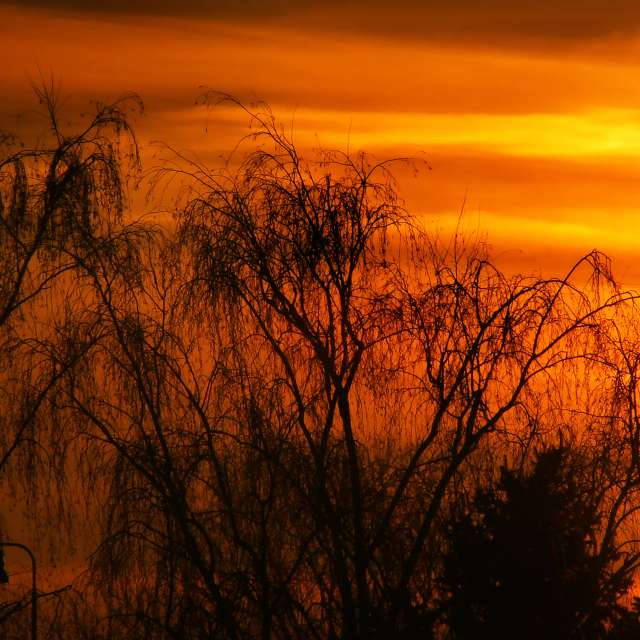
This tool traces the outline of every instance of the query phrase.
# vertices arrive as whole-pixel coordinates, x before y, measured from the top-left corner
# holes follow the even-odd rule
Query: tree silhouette
[[[131,173],[139,169],[138,147],[129,119],[131,112],[141,108],[141,101],[134,94],[109,105],[98,104],[95,115],[78,131],[66,131],[61,124],[56,90],[53,85],[35,89],[49,127],[48,133],[35,147],[15,149],[15,140],[0,158],[0,347],[2,392],[11,399],[0,418],[0,474],[4,473],[11,458],[25,449],[27,473],[33,477],[33,458],[39,440],[37,414],[70,363],[66,361],[50,362],[43,358],[36,340],[43,331],[32,326],[41,322],[44,306],[50,327],[55,327],[55,310],[74,278],[80,279],[98,253],[112,252],[121,228],[126,200],[126,185]],[[44,420],[40,430],[46,431]]]
[[[245,110],[253,128],[233,163],[214,169],[170,150],[153,175],[155,194],[163,194],[164,180],[182,180],[174,227],[152,227],[119,207],[121,165],[109,134],[101,156],[90,132],[49,182],[34,178],[30,212],[40,212],[44,194],[69,188],[50,224],[55,231],[41,259],[29,263],[37,282],[43,266],[66,269],[51,279],[59,306],[35,288],[30,299],[46,302],[45,331],[22,322],[20,335],[7,333],[7,346],[37,355],[44,384],[39,413],[62,439],[46,448],[52,476],[74,473],[74,492],[59,492],[60,502],[70,502],[87,528],[82,537],[93,549],[82,587],[61,597],[66,603],[57,634],[84,637],[338,639],[439,637],[442,585],[449,585],[452,633],[463,633],[454,621],[455,585],[480,573],[476,563],[460,578],[442,556],[451,539],[476,537],[491,551],[492,533],[480,505],[490,514],[514,557],[523,540],[537,553],[536,541],[549,535],[548,548],[562,548],[563,559],[545,564],[545,575],[579,588],[573,607],[611,608],[638,564],[637,545],[631,531],[640,483],[635,379],[638,328],[631,322],[635,294],[617,291],[605,256],[590,252],[562,278],[509,277],[493,265],[485,248],[458,235],[449,245],[437,241],[402,207],[391,172],[392,165],[363,155],[324,151],[305,159],[265,106],[250,110],[228,96],[212,95]],[[471,520],[447,529],[447,513],[471,500],[502,455],[519,460],[528,473],[505,472],[504,487],[480,492]],[[531,450],[555,440],[559,431],[583,439],[587,457],[548,453],[532,463]],[[634,616],[629,611],[614,619],[603,613],[580,619],[580,629],[629,628]],[[531,498],[539,487],[537,530],[525,538],[518,527],[526,512],[511,507]],[[600,576],[592,595],[586,577],[591,570]],[[7,416],[14,434],[21,423],[15,415]],[[5,360],[3,376],[13,373]]]
[[[638,598],[634,598],[633,606],[631,608],[621,609],[612,626],[607,637],[610,640],[632,640],[639,637],[640,633],[640,602]]]
[[[613,547],[598,547],[598,537],[602,515],[600,497],[585,475],[578,456],[563,446],[544,450],[536,455],[532,468],[526,472],[503,468],[496,489],[480,489],[468,511],[457,516],[449,526],[450,548],[445,558],[443,586],[447,594],[446,609],[450,638],[568,638],[592,639],[609,637],[608,630],[615,621],[627,618],[619,604],[619,599],[629,588],[633,576],[621,564],[619,555]]]
[[[55,402],[60,383],[85,355],[81,346],[61,339],[55,352],[50,347],[51,341],[64,332],[62,328],[72,316],[79,316],[96,301],[85,297],[84,280],[101,260],[121,259],[132,230],[124,219],[128,183],[140,168],[138,148],[129,117],[143,107],[136,95],[127,96],[112,104],[97,104],[95,113],[74,131],[62,124],[57,93],[53,84],[35,89],[48,130],[33,147],[26,147],[11,136],[0,135],[0,341],[0,482],[4,491],[15,490],[36,524],[66,513],[71,500],[67,496],[68,462],[69,444],[74,438],[73,430],[56,419]],[[3,620],[24,608],[18,600],[3,610]]]

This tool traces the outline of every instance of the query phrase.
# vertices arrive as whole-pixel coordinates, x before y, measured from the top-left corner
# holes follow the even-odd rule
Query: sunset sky
[[[195,103],[205,87],[228,92],[245,101],[266,100],[300,145],[370,151],[380,158],[408,155],[427,160],[432,169],[414,178],[399,168],[400,189],[410,208],[436,230],[449,230],[464,207],[463,228],[486,236],[499,263],[511,269],[560,273],[579,255],[597,247],[614,257],[614,272],[627,286],[640,286],[640,5],[635,1],[508,2],[504,0],[324,2],[204,0],[160,1],[102,0],[99,11],[87,11],[84,1],[24,0],[16,4],[0,1],[0,127],[26,136],[40,125],[28,111],[34,107],[31,83],[53,77],[65,97],[68,114],[80,113],[92,99],[109,101],[131,90],[140,94],[147,109],[135,122],[147,161],[151,163],[150,141],[160,139],[214,164],[246,130],[246,118],[219,110],[207,111]]]

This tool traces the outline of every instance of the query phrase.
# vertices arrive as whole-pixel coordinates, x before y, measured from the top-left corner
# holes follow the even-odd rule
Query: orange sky
[[[306,3],[303,11],[291,0],[270,2],[219,0],[148,1],[102,0],[100,12],[87,12],[79,0],[26,0],[14,5],[0,0],[0,128],[26,133],[42,125],[32,114],[16,116],[35,106],[29,82],[53,75],[67,99],[68,114],[80,113],[91,99],[108,100],[133,89],[145,100],[146,113],[135,123],[143,146],[157,138],[213,162],[245,131],[246,119],[220,110],[208,112],[195,104],[203,85],[235,94],[243,100],[264,99],[292,130],[298,144],[368,150],[380,157],[412,155],[427,159],[433,169],[413,179],[399,169],[400,186],[411,211],[422,215],[434,229],[451,229],[464,203],[464,228],[485,234],[500,262],[511,269],[556,273],[569,267],[577,256],[597,247],[613,256],[616,275],[629,287],[640,284],[640,3],[623,0],[606,3],[587,0],[525,3],[464,0],[407,0],[340,3],[332,1]]]

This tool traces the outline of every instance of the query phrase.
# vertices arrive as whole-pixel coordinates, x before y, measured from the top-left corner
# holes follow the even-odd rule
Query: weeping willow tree
[[[56,416],[58,387],[66,374],[84,357],[82,351],[61,336],[60,344],[66,343],[68,348],[59,348],[54,357],[48,345],[62,334],[71,317],[78,318],[95,304],[83,284],[101,261],[122,258],[135,243],[133,237],[138,229],[125,218],[128,187],[140,169],[138,147],[129,119],[143,107],[138,97],[130,95],[112,104],[97,104],[94,115],[86,117],[76,129],[63,125],[55,86],[35,89],[47,130],[32,147],[5,133],[0,143],[0,391],[2,407],[0,414],[0,487],[5,498],[0,535],[4,539],[11,534],[13,520],[21,520],[28,511],[32,533],[26,541],[40,552],[47,546],[37,544],[38,537],[51,544],[51,533],[71,521],[68,475],[74,473],[75,463],[67,458],[74,435]],[[13,516],[6,513],[11,506],[9,495],[19,507]]]
[[[50,87],[35,90],[49,123],[49,132],[35,148],[15,150],[16,143],[8,136],[6,152],[0,158],[0,337],[3,389],[3,421],[0,466],[2,474],[15,453],[29,449],[31,454],[39,438],[35,427],[40,407],[62,373],[66,363],[43,363],[33,342],[43,331],[47,331],[65,311],[61,298],[74,279],[82,278],[83,272],[100,252],[108,252],[122,230],[126,196],[126,182],[139,167],[138,147],[129,120],[130,111],[142,108],[138,98],[130,96],[110,105],[97,105],[96,113],[79,132],[68,133],[62,128],[55,89]]]

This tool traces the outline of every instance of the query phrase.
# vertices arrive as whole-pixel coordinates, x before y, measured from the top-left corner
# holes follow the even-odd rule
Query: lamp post
[[[32,580],[31,615],[32,640],[37,640],[37,601],[36,578],[36,563],[34,555],[26,545],[20,543],[0,541],[0,583],[6,584],[10,581],[4,565],[4,547],[12,547],[24,550],[30,557],[32,568]]]

